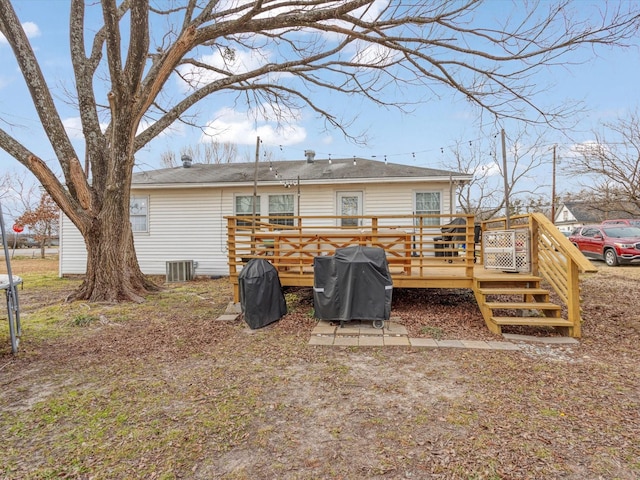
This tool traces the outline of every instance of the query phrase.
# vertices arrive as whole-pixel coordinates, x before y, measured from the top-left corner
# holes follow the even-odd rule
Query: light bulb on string
[[[356,161],[356,157],[354,155],[353,158],[353,165],[355,166],[357,165]]]
[[[387,156],[385,153],[384,158],[384,162],[386,166],[387,164]]]
[[[331,154],[328,155],[329,159],[328,157],[329,164],[332,164]]]

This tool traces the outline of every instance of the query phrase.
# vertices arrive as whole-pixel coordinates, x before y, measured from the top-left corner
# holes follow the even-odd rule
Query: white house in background
[[[469,174],[357,158],[326,160],[315,160],[312,152],[307,152],[307,160],[292,161],[210,164],[185,164],[180,167],[147,171],[133,174],[130,215],[139,264],[144,274],[165,274],[167,261],[191,260],[195,262],[197,276],[228,276],[226,215],[253,215],[254,185],[257,189],[256,214],[290,216],[440,214],[455,213],[455,186],[472,180]],[[60,275],[86,273],[86,250],[80,233],[67,218],[62,217],[60,232]]]
[[[590,202],[566,202],[560,206],[556,215],[554,223],[561,232],[572,232],[574,228],[589,224],[598,224],[605,220],[616,219],[638,218],[640,215],[630,215],[635,209],[630,205],[626,205],[627,210],[619,210],[607,205],[600,205]]]

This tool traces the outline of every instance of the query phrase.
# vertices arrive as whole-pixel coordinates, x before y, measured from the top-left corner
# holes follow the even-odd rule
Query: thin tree
[[[184,155],[188,155],[194,163],[211,164],[215,164],[230,163],[237,160],[238,156],[238,148],[236,143],[213,141],[183,148],[180,151],[180,158]],[[161,162],[164,167],[169,168],[179,167],[180,163],[175,152],[171,150],[167,150],[161,154]]]
[[[461,141],[456,143],[446,161],[449,168],[453,165],[456,170],[474,175],[470,182],[458,186],[456,192],[458,204],[462,212],[475,215],[478,219],[489,219],[505,210],[507,194],[516,204],[518,208],[512,208],[511,213],[523,211],[525,205],[528,212],[531,205],[541,205],[549,202],[539,192],[543,186],[538,180],[541,168],[550,161],[547,149],[542,143],[542,136],[529,134],[525,128],[507,137],[509,146],[507,154],[507,192],[504,191],[504,170],[499,151],[497,134],[486,141],[465,142]]]
[[[640,117],[637,111],[613,122],[604,123],[600,132],[594,132],[595,140],[575,146],[575,154],[567,158],[567,171],[571,174],[590,177],[594,183],[585,187],[590,193],[590,202],[603,211],[612,212],[621,212],[631,215],[637,215],[640,210]]]
[[[635,2],[621,2],[601,11],[574,12],[570,1],[514,3],[513,14],[499,21],[482,10],[486,4],[478,1],[382,2],[371,0],[272,0],[225,2],[190,0],[152,4],[147,0],[70,1],[70,48],[75,100],[81,122],[90,173],[84,171],[65,128],[34,51],[9,0],[0,0],[0,30],[11,48],[59,165],[62,177],[7,130],[0,128],[0,146],[29,169],[84,237],[88,255],[85,280],[72,298],[109,301],[138,300],[155,286],[139,271],[129,219],[130,188],[135,153],[176,122],[200,127],[191,107],[216,92],[237,93],[236,102],[248,103],[264,115],[277,120],[289,118],[293,111],[306,107],[349,136],[349,119],[340,118],[313,93],[326,88],[347,96],[360,95],[381,106],[413,107],[418,100],[402,101],[404,88],[423,85],[425,99],[440,87],[459,94],[491,115],[551,123],[572,112],[564,108],[543,108],[533,102],[536,91],[536,72],[564,61],[564,55],[583,46],[620,45],[637,32],[639,18]],[[85,24],[92,8],[100,9],[103,25]],[[170,89],[178,77],[189,89],[179,97]]]

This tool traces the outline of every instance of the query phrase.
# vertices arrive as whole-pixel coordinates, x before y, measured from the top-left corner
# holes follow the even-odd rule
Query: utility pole
[[[556,144],[553,147],[553,152],[552,175],[552,183],[551,204],[551,220],[555,225],[555,210],[556,188]]]
[[[255,158],[254,177],[253,191],[252,212],[254,218],[256,215],[257,190],[257,184],[258,168],[259,156],[260,136],[257,137],[256,146]],[[255,217],[254,219],[254,227],[255,225]]]
[[[510,229],[510,211],[509,190],[508,185],[507,164],[506,147],[505,132],[504,127],[501,131],[502,154],[503,160],[503,176],[504,184],[506,221],[506,230]]]

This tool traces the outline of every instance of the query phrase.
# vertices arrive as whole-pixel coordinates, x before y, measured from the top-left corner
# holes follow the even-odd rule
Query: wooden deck
[[[234,300],[239,301],[238,275],[244,265],[253,258],[267,259],[277,269],[282,286],[312,287],[314,282],[313,262],[315,257],[334,254],[336,249],[357,245],[383,248],[386,253],[394,288],[467,288],[473,290],[488,328],[498,335],[503,325],[553,326],[574,337],[580,337],[579,274],[595,269],[541,213],[515,217],[507,230],[503,219],[482,223],[478,229],[471,215],[442,216],[426,215],[411,216],[357,217],[358,227],[339,227],[342,217],[227,217],[230,278],[234,288]],[[505,249],[500,243],[505,232],[513,232],[513,248]],[[560,298],[559,306],[549,301],[551,290]],[[510,298],[507,306],[504,297]]]

